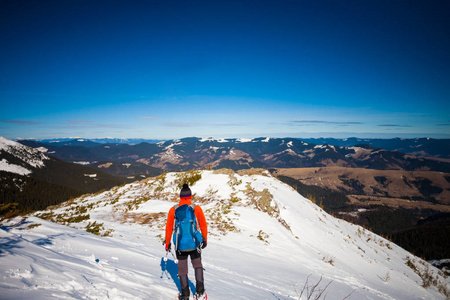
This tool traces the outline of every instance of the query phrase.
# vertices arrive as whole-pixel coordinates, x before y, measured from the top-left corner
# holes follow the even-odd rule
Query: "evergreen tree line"
[[[350,202],[348,198],[344,193],[312,185],[307,185],[293,178],[286,176],[280,175],[276,178],[289,185],[299,192],[302,195],[311,200],[322,208],[329,213],[333,213],[335,211],[339,209],[343,209],[349,206]]]
[[[426,225],[400,231],[396,232],[391,235],[391,240],[395,243],[406,249],[411,249],[410,252],[427,260],[440,259],[445,259],[450,257],[450,239],[448,238],[450,235],[450,224],[442,226]],[[446,217],[450,220],[450,214]]]
[[[120,185],[133,181],[123,177],[118,177],[84,166],[69,163],[53,158],[46,161],[45,167],[34,169],[32,174],[28,176],[24,176],[8,172],[0,171],[0,218],[4,218],[29,213],[38,210],[42,210],[50,206],[59,204],[72,198],[80,196],[87,193],[93,193]],[[96,176],[90,177],[91,174]]]
[[[47,182],[31,177],[23,176],[7,172],[0,171],[1,184],[0,195],[0,218],[5,218],[28,213],[39,210],[43,210],[49,206],[58,204],[83,194],[83,192],[81,191]]]
[[[103,172],[99,170],[84,166],[66,162],[53,158],[47,161],[46,162],[45,168],[39,168],[34,170],[31,176],[40,180],[62,186],[68,187],[72,189],[86,193],[94,193],[100,190],[109,188],[131,182],[133,181],[124,177],[117,177]],[[87,175],[96,175],[92,178]]]

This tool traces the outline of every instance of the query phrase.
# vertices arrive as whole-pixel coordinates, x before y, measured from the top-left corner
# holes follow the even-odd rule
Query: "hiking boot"
[[[206,299],[205,289],[204,287],[204,283],[200,281],[197,281],[196,284],[196,292],[194,298],[195,299],[201,300]]]
[[[181,293],[179,293],[178,298],[180,300],[189,300],[190,292],[189,288],[185,288],[187,289],[182,289]]]
[[[178,296],[178,300],[189,300],[189,295],[184,295],[181,293],[179,293]]]
[[[197,281],[196,284],[196,294],[201,295],[203,295],[205,291],[204,284],[203,282]]]

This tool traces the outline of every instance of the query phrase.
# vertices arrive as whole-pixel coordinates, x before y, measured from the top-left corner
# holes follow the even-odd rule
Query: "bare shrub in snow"
[[[442,294],[448,298],[450,296],[450,292],[446,283],[439,280],[439,275],[434,276],[434,272],[430,269],[428,264],[422,260],[414,258],[410,258],[409,255],[406,259],[406,265],[412,269],[422,280],[422,287],[426,289],[432,286],[436,287],[439,291]]]
[[[331,281],[323,287],[320,286],[322,282],[323,277],[321,276],[319,280],[315,283],[312,283],[309,281],[311,276],[310,274],[307,278],[305,283],[300,293],[300,294],[296,291],[297,295],[299,296],[298,300],[302,299],[303,295],[305,294],[306,298],[305,299],[309,300],[313,299],[314,300],[325,299],[327,294],[323,295],[329,286],[332,282],[333,281]]]
[[[265,212],[274,217],[278,217],[280,212],[278,206],[274,200],[272,195],[267,188],[262,191],[257,191],[252,188],[250,184],[245,187],[247,188],[244,192],[246,196],[250,199],[253,205],[259,210]]]
[[[259,240],[263,242],[267,245],[268,245],[271,243],[267,240],[270,236],[268,234],[261,230],[260,230],[257,237]]]
[[[323,261],[330,264],[332,266],[334,266],[335,258],[333,257],[325,256],[322,258],[322,262]]]

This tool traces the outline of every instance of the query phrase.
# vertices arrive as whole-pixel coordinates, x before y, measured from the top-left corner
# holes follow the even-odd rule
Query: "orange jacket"
[[[168,214],[165,232],[165,240],[166,246],[165,244],[166,251],[172,238],[173,230],[175,215],[175,208],[171,207]],[[195,205],[194,211],[197,221],[199,227],[202,234],[203,239],[207,242],[207,225],[205,217],[203,211],[199,205]],[[181,198],[178,206],[186,205],[184,204],[190,205],[192,204],[191,200],[192,196],[190,197]]]

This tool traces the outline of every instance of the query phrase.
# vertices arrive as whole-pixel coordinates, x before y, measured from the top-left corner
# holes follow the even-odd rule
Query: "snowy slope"
[[[179,184],[186,180],[200,179],[191,185],[196,203],[202,206],[209,224],[208,247],[204,250],[205,284],[209,299],[300,299],[301,290],[306,286],[302,299],[307,299],[307,291],[311,292],[317,282],[315,297],[323,290],[322,299],[372,299],[446,299],[442,292],[448,291],[449,279],[442,277],[437,269],[386,240],[362,228],[332,217],[288,186],[273,178],[269,174],[240,176],[228,170],[179,173],[169,173],[159,177],[138,182],[93,195],[87,195],[23,220],[19,218],[4,223],[1,230],[0,263],[0,294],[2,299],[174,299],[178,289],[177,268],[171,255],[166,264],[163,259],[165,252],[161,244],[167,212],[178,198]],[[42,218],[69,225],[69,227],[47,221]],[[100,235],[86,233],[87,229]],[[191,272],[190,279],[195,280]]]
[[[4,138],[0,136],[0,154],[5,153],[8,157],[14,161],[12,162],[5,158],[0,159],[0,171],[4,171],[14,173],[21,175],[27,175],[31,173],[33,168],[40,168],[45,165],[44,161],[50,159],[40,150],[25,146],[17,142]]]

